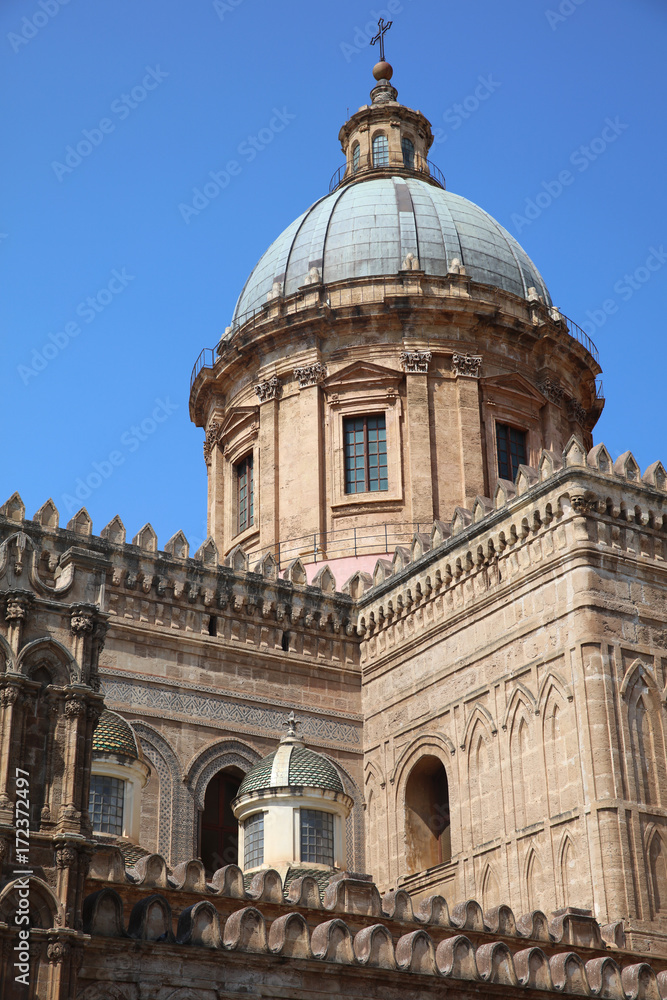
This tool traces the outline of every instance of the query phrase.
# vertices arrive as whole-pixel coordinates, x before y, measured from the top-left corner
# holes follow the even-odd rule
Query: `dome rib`
[[[310,266],[319,263],[324,284],[363,277],[396,275],[407,253],[414,253],[423,271],[440,277],[447,274],[453,258],[459,258],[471,279],[525,298],[530,287],[538,288],[548,306],[552,303],[542,276],[518,242],[491,215],[467,199],[414,177],[365,177],[319,199],[274,241],[252,271],[237,302],[232,325],[237,325],[264,303],[275,279],[282,279],[284,296],[294,294],[308,279]]]

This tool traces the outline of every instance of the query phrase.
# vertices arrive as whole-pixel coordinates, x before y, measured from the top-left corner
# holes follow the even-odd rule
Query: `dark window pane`
[[[251,453],[236,466],[237,500],[237,532],[241,532],[252,526],[254,518],[254,494],[253,471],[253,457]]]
[[[252,868],[262,864],[264,860],[264,813],[257,813],[245,821],[244,826],[244,868]]]
[[[518,472],[520,464],[527,464],[526,432],[503,424],[496,424],[497,440],[498,464],[499,477],[513,482]]]
[[[406,137],[402,137],[401,143],[404,167],[414,168],[414,145],[410,139]]]

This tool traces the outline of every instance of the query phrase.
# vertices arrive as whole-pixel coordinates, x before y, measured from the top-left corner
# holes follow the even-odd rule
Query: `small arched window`
[[[238,792],[242,775],[235,769],[223,769],[213,776],[207,785],[204,802],[204,809],[200,821],[200,856],[206,871],[213,872],[226,865],[238,863],[238,824],[231,808],[231,804]]]
[[[414,168],[415,158],[415,151],[413,142],[408,137],[402,137],[401,142],[403,161],[403,165],[408,168]]]
[[[374,136],[372,144],[373,162],[374,167],[381,167],[389,165],[388,144],[387,136],[381,133]]]
[[[356,173],[359,168],[360,160],[360,145],[357,141],[353,147],[352,152],[352,167],[353,173]]]
[[[436,865],[451,862],[451,844],[448,784],[445,769],[437,758],[429,755],[423,757],[413,768],[407,780],[405,799],[406,840],[408,868],[410,872],[423,871]]]

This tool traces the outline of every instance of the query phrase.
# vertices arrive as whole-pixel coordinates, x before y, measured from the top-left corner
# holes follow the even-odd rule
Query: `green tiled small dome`
[[[239,797],[244,794],[274,787],[296,786],[323,789],[344,793],[341,780],[333,764],[322,755],[295,742],[291,747],[284,744],[261,760],[258,764],[247,773],[239,789]],[[289,758],[289,767],[287,780],[278,780],[274,775],[274,762],[276,755],[284,753],[288,746],[291,751]]]
[[[135,735],[129,723],[118,714],[105,709],[100,717],[94,732],[92,744],[93,754],[117,754],[137,760],[140,755]]]

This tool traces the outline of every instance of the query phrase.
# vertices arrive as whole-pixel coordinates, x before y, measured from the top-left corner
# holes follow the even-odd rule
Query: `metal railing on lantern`
[[[430,160],[416,156],[412,165],[406,162],[402,156],[386,154],[380,162],[359,164],[356,168],[350,163],[343,164],[334,173],[329,184],[329,193],[333,193],[341,184],[358,180],[365,179],[368,173],[373,173],[379,175],[416,176],[421,179],[430,180],[444,189],[446,188],[445,176],[439,167]]]
[[[379,557],[393,552],[397,546],[411,546],[415,534],[425,534],[430,537],[432,523],[403,522],[336,529],[329,531],[311,533],[289,539],[246,553],[247,567],[250,572],[266,554],[271,553],[277,561],[279,571],[284,570],[295,558],[301,558],[305,564],[323,563],[336,559],[375,555]]]

